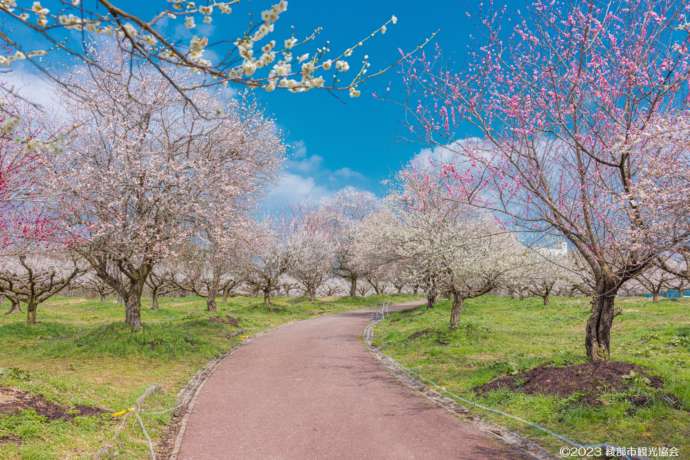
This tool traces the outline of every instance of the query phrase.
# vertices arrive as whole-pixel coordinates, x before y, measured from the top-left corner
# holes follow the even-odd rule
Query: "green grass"
[[[257,298],[236,297],[220,303],[218,313],[205,312],[205,300],[194,297],[161,299],[161,309],[154,311],[143,306],[144,330],[133,334],[123,323],[124,309],[113,301],[101,302],[86,298],[57,297],[39,307],[37,325],[27,326],[23,315],[0,316],[0,386],[19,388],[65,406],[88,405],[115,411],[127,408],[152,384],[160,384],[163,391],[146,400],[143,419],[154,440],[160,439],[172,415],[165,410],[174,407],[177,393],[195,373],[209,361],[227,351],[247,337],[287,322],[326,313],[350,310],[376,304],[384,300],[409,300],[406,296],[326,299],[312,302],[297,298],[276,298],[272,309],[264,308]],[[147,449],[142,433],[131,416],[120,437],[113,439],[118,422],[108,415],[49,421],[32,410],[25,410],[17,414],[0,416],[0,459],[48,459],[91,458],[105,444],[114,444],[117,458],[147,458]],[[210,321],[211,317],[227,315],[237,318],[243,334],[237,336],[238,328],[228,324]],[[19,437],[21,443],[3,442],[3,437]]]
[[[391,315],[375,329],[375,345],[426,380],[433,381],[450,392],[540,424],[584,443],[609,443],[626,447],[671,446],[681,449],[679,458],[690,458],[690,300],[673,301],[666,300],[655,303],[640,298],[619,299],[616,304],[623,308],[623,314],[615,318],[612,334],[612,360],[630,362],[648,369],[649,373],[664,378],[664,387],[656,390],[637,380],[626,393],[609,393],[602,396],[602,405],[592,406],[580,402],[577,395],[566,398],[542,395],[531,395],[505,390],[493,391],[480,398],[472,389],[497,377],[526,370],[542,364],[566,365],[585,362],[584,333],[589,303],[586,298],[554,298],[549,306],[543,306],[540,299],[513,300],[505,297],[487,296],[467,302],[459,330],[448,331],[449,304],[446,300],[430,311],[418,310]],[[520,423],[476,409],[461,403],[486,419],[519,432],[556,453],[563,443]],[[635,407],[626,399],[634,393],[649,396],[651,404],[644,407]],[[663,394],[672,394],[680,401],[681,409],[675,409],[664,400]]]

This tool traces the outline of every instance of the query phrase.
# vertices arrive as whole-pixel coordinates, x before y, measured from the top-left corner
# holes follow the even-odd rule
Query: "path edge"
[[[431,388],[408,371],[397,361],[384,353],[377,347],[373,345],[374,331],[375,326],[382,320],[380,313],[375,313],[374,317],[362,333],[362,338],[368,350],[381,364],[384,368],[404,386],[435,404],[448,411],[455,416],[473,424],[481,431],[499,440],[512,447],[517,448],[532,456],[535,460],[553,460],[557,458],[536,443],[519,434],[500,426],[489,423],[479,416],[471,415],[469,410],[452,399]],[[404,309],[398,310],[396,312],[416,309],[424,305],[417,305]],[[401,305],[391,305],[395,307]]]
[[[176,408],[163,436],[156,446],[156,452],[160,459],[177,460],[181,449],[183,439],[189,419],[202,388],[222,362],[243,347],[251,343],[258,338],[301,320],[293,320],[257,333],[240,342],[219,356],[211,360],[192,377],[178,393],[176,401]]]
[[[177,460],[181,449],[183,439],[189,419],[201,391],[207,380],[212,376],[219,365],[238,350],[260,337],[274,332],[279,329],[301,321],[305,321],[320,317],[340,314],[345,312],[318,314],[311,318],[296,319],[259,332],[235,345],[219,356],[209,361],[204,367],[197,371],[177,395],[175,409],[171,418],[160,441],[156,445],[156,453],[159,458],[167,460]],[[375,306],[369,306],[351,311],[367,311],[376,312],[371,308]],[[395,304],[398,306],[407,304]]]

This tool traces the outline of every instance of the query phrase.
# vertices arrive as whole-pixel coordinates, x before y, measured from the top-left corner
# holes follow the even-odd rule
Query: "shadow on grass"
[[[141,357],[163,359],[171,359],[182,356],[201,353],[211,355],[221,352],[224,348],[222,343],[210,339],[219,337],[226,330],[235,329],[235,326],[213,321],[209,318],[204,317],[175,321],[145,323],[142,330],[134,332],[123,322],[115,322],[97,326],[76,328],[59,324],[47,323],[30,326],[15,324],[3,326],[0,330],[0,339],[4,332],[10,333],[15,337],[19,336],[40,339],[51,338],[50,342],[42,340],[36,344],[34,352],[53,358],[75,356]]]

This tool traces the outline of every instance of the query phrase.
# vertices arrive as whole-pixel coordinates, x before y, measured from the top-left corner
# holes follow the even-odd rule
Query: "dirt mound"
[[[10,443],[19,445],[20,443],[21,445],[21,438],[15,435],[0,435],[0,445],[4,444],[8,444]]]
[[[630,384],[631,377],[639,376],[647,378],[649,385],[655,388],[660,388],[663,383],[660,378],[647,375],[645,371],[638,366],[628,363],[607,361],[609,362],[589,363],[562,367],[542,366],[514,375],[501,377],[475,389],[476,393],[483,394],[493,390],[505,388],[530,394],[548,394],[566,397],[576,393],[584,394],[583,401],[590,404],[598,404],[598,397],[602,394],[609,391],[620,391],[626,389]]]
[[[227,317],[218,316],[212,317],[209,319],[211,322],[223,324],[228,324],[237,327],[239,327],[239,319],[234,317],[230,315],[225,316]]]
[[[413,334],[409,335],[407,339],[408,341],[415,340],[421,337],[431,334],[435,332],[435,330],[430,328],[426,328],[428,329],[424,329],[414,332]]]
[[[40,396],[28,393],[15,388],[0,387],[0,415],[9,414],[13,414],[26,409],[33,409],[40,415],[45,417],[49,420],[68,420],[78,416],[86,416],[99,415],[106,412],[105,410],[90,406],[78,405],[72,408],[66,408],[55,403],[51,402]]]

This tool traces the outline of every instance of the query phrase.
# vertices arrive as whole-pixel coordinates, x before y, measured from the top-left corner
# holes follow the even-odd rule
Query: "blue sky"
[[[261,97],[268,112],[273,114],[284,131],[288,141],[296,145],[281,184],[269,198],[279,203],[294,199],[298,200],[311,189],[310,198],[315,199],[321,194],[330,193],[345,185],[351,185],[381,194],[387,189],[381,182],[392,178],[401,167],[423,148],[419,139],[411,137],[405,125],[402,109],[394,104],[375,99],[370,96],[371,91],[383,94],[388,86],[399,89],[399,76],[395,70],[368,82],[359,99],[351,99],[345,94],[335,97],[325,92],[316,92],[300,95],[272,93]],[[394,61],[398,55],[398,48],[410,50],[435,30],[440,29],[437,41],[457,65],[462,65],[470,33],[477,30],[476,21],[464,13],[474,7],[475,2],[460,0],[431,0],[425,3],[405,1],[378,0],[374,1],[356,0],[345,2],[321,2],[310,0],[291,0],[288,13],[280,20],[293,25],[299,31],[306,31],[317,24],[324,27],[323,37],[331,40],[333,50],[346,47],[395,13],[400,20],[385,36],[367,44],[366,49],[374,68]]]
[[[268,193],[266,207],[272,209],[315,201],[346,186],[355,186],[382,195],[386,189],[383,181],[393,178],[396,172],[424,147],[419,139],[411,139],[404,122],[402,108],[370,97],[372,92],[385,93],[387,87],[400,89],[398,70],[394,70],[369,82],[362,88],[362,97],[353,100],[346,94],[332,95],[325,91],[315,91],[305,94],[292,94],[280,91],[269,94],[259,90],[257,95],[266,112],[276,120],[290,146],[288,160],[278,182]],[[308,35],[317,25],[324,28],[317,45],[329,40],[333,51],[345,49],[367,35],[394,14],[399,18],[398,24],[390,27],[387,34],[368,43],[364,49],[374,69],[394,62],[399,55],[397,49],[410,50],[436,30],[441,29],[436,41],[443,47],[445,54],[458,68],[463,65],[470,35],[480,30],[475,14],[468,16],[466,12],[476,13],[477,3],[470,0],[431,0],[424,2],[381,0],[320,1],[313,0],[290,0],[288,10],[278,22],[273,37],[280,40],[290,35],[292,26],[298,36]],[[228,19],[214,23],[211,37],[234,38],[241,34],[250,18],[274,2],[264,0],[242,0]],[[145,2],[129,0],[120,0],[115,4],[147,18],[152,16],[158,1]],[[182,37],[190,34],[178,23],[174,32]],[[353,69],[361,58],[361,53],[351,59]],[[44,5],[50,7],[52,0],[44,0]]]

